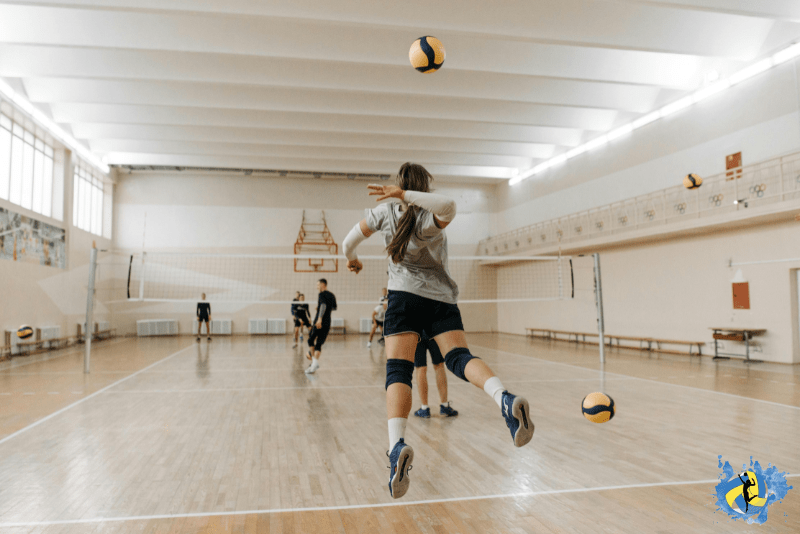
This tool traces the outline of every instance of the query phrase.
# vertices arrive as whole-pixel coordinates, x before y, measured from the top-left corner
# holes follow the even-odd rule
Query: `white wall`
[[[88,281],[88,266],[92,242],[96,240],[98,248],[110,248],[111,241],[76,228],[72,224],[73,169],[68,153],[64,169],[63,222],[48,218],[10,203],[0,200],[0,205],[8,209],[66,230],[67,269],[6,260],[0,260],[0,330],[14,330],[24,323],[36,327],[60,325],[62,336],[75,335],[75,324],[84,322],[86,306],[86,289]],[[96,315],[95,320],[105,320],[109,317],[102,307]]]
[[[798,332],[794,270],[800,268],[800,261],[739,267],[749,283],[751,310],[733,310],[731,281],[737,269],[729,267],[728,260],[743,262],[799,257],[800,229],[795,221],[749,228],[600,251],[606,332],[611,334],[709,342],[703,353],[713,352],[710,327],[766,328],[767,334],[754,340],[758,350],[751,357],[775,362],[800,363],[797,341]],[[597,332],[592,273],[592,257],[574,257],[576,300],[499,305],[498,322],[501,331],[522,334],[527,326],[586,332]],[[743,353],[744,345],[726,341],[726,351]],[[783,247],[774,247],[778,241]]]
[[[800,150],[800,120],[797,78],[800,63],[794,62],[780,66],[723,93],[635,131],[628,135],[514,186],[504,184],[497,187],[495,226],[498,233],[656,191],[679,183],[686,174],[693,172],[702,176],[725,172],[725,155],[742,151],[744,164],[750,164]]]
[[[711,99],[656,122],[516,186],[498,185],[494,226],[499,233],[673,186],[688,172],[710,175],[725,171],[725,155],[741,151],[746,165],[800,150],[800,123],[797,61],[779,67]],[[741,261],[798,257],[800,249],[800,227],[794,222],[762,223],[734,231],[680,236],[627,246],[605,246],[601,251],[607,331],[619,335],[646,336],[686,340],[711,340],[710,326],[766,327],[768,334],[757,341],[762,359],[783,363],[800,362],[793,297],[795,284],[791,271],[800,265],[780,263],[742,268],[750,283],[752,310],[732,310],[730,280],[735,272],[727,267],[729,259]],[[498,311],[499,330],[522,334],[526,327],[540,326],[563,330],[596,331],[590,258],[578,258],[576,301],[548,303],[501,305]],[[729,341],[727,349],[742,349]],[[596,250],[578,250],[588,254]]]
[[[374,198],[369,197],[365,182],[235,175],[228,173],[154,173],[148,172],[119,175],[115,193],[115,248],[135,250],[159,250],[225,253],[292,253],[305,209],[308,219],[318,220],[322,209],[335,240],[340,246],[346,234],[364,215],[364,209],[377,205]],[[481,185],[461,186],[434,183],[437,192],[457,199],[459,209],[458,224],[447,229],[451,254],[475,254],[477,241],[490,235],[493,188]],[[114,307],[113,323],[123,331],[133,333],[136,319],[155,318],[178,318],[182,332],[189,332],[194,315],[194,305],[168,303],[132,303]],[[235,333],[247,332],[247,320],[251,317],[267,318],[288,317],[288,306],[212,303],[212,316],[233,319]],[[464,316],[468,329],[491,330],[496,328],[496,313],[494,305],[465,307]],[[335,315],[345,318],[349,331],[357,331],[360,317],[371,317],[371,306],[341,305]],[[377,236],[364,243],[360,249],[363,254],[380,254],[383,247]],[[317,293],[314,287],[302,288],[314,308]]]

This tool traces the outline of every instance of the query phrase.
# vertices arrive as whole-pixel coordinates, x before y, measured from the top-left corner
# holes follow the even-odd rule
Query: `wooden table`
[[[746,346],[745,362],[754,363],[760,363],[764,360],[754,360],[749,357],[750,340],[754,336],[762,335],[766,333],[766,329],[728,327],[712,327],[709,329],[713,330],[714,345],[715,353],[714,360],[725,359],[731,359],[727,356],[741,356],[740,354],[722,353],[718,352],[718,340],[744,341]]]

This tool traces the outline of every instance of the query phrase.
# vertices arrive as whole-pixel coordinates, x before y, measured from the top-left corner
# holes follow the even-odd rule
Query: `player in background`
[[[306,327],[311,328],[310,315],[308,304],[304,304],[304,295],[298,292],[297,297],[293,300],[292,309],[294,324],[294,343],[293,348],[297,347],[298,343],[298,334],[300,341],[303,341],[303,328]]]
[[[427,363],[427,353],[430,352],[435,374],[437,388],[440,399],[440,415],[447,417],[453,417],[458,415],[458,411],[450,407],[448,399],[448,387],[444,359],[435,341],[431,340],[426,336],[422,336],[416,348],[414,365],[418,390],[422,406],[414,415],[423,418],[431,418],[430,408],[427,404],[428,398]]]
[[[383,342],[383,326],[385,314],[388,302],[382,298],[380,304],[376,306],[372,314],[373,325],[371,330],[367,347],[371,347],[374,334],[375,334],[376,330],[380,329],[380,335],[379,342]]]
[[[321,350],[329,332],[331,323],[331,314],[337,307],[335,295],[327,290],[327,279],[320,279],[317,284],[319,292],[317,310],[313,326],[310,332],[308,340],[309,350],[306,357],[311,360],[311,363],[304,373],[313,374],[319,369],[319,360],[321,356]]]
[[[343,242],[344,253],[348,260],[348,269],[357,274],[364,268],[356,253],[357,245],[374,233],[381,233],[389,257],[388,306],[384,323],[384,334],[386,338],[387,374],[386,381],[390,471],[389,491],[394,498],[403,497],[409,486],[409,473],[415,452],[403,439],[412,403],[411,389],[416,348],[422,335],[426,334],[435,341],[444,355],[447,367],[455,375],[483,389],[499,406],[516,447],[523,446],[531,440],[534,429],[527,400],[509,393],[486,363],[472,355],[468,347],[459,309],[457,305],[458,286],[450,276],[447,263],[447,241],[444,229],[455,218],[456,203],[445,196],[429,193],[431,176],[425,168],[416,164],[406,163],[401,166],[397,178],[397,185],[369,185],[370,196],[378,196],[377,200],[398,199],[366,211],[366,217],[354,226]]]
[[[204,292],[201,296],[201,302],[198,302],[196,311],[196,315],[198,320],[198,326],[197,341],[200,341],[201,331],[203,322],[205,322],[208,342],[211,340],[210,331],[211,310],[210,303],[206,302],[206,295]]]

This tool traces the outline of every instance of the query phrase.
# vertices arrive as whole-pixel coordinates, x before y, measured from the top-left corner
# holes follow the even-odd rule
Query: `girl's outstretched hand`
[[[401,200],[404,198],[404,190],[395,185],[386,185],[370,184],[366,187],[370,188],[369,196],[380,196],[376,200],[377,202],[390,198],[397,198]]]
[[[357,259],[353,260],[348,261],[347,266],[348,270],[357,274],[363,269],[363,264]]]

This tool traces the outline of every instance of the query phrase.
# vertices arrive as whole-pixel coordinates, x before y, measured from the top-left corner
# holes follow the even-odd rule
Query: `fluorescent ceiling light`
[[[617,138],[632,132],[634,128],[632,123],[628,124],[610,131],[607,135],[609,141]]]
[[[603,145],[612,140],[627,134],[659,119],[677,112],[727,89],[734,85],[759,74],[775,66],[800,56],[800,42],[787,47],[771,56],[745,68],[725,79],[717,81],[720,72],[712,70],[706,74],[706,80],[713,81],[710,85],[637,119],[630,123],[610,131],[590,141],[572,149],[516,176],[510,180],[508,184],[513,185],[550,167],[562,163],[583,153]]]
[[[730,87],[732,83],[728,80],[722,80],[722,81],[712,84],[698,91],[692,95],[695,103],[701,101]]]
[[[586,143],[585,146],[587,151],[602,146],[608,142],[608,136],[604,134]]]
[[[772,58],[775,65],[783,63],[796,57],[800,56],[800,42],[776,53]]]
[[[729,77],[730,85],[734,85],[752,77],[765,71],[772,67],[774,65],[772,57],[760,61],[736,73]]]
[[[684,97],[676,101],[661,108],[661,116],[665,117],[688,107],[694,103],[694,99],[692,95]]]
[[[661,113],[660,109],[650,113],[633,121],[632,124],[633,129],[637,129],[648,124],[653,122],[661,118]]]
[[[5,82],[0,79],[0,93],[7,98],[63,144],[78,154],[81,158],[90,163],[106,174],[110,171],[109,167],[94,154],[49,118],[24,97],[18,93]]]

